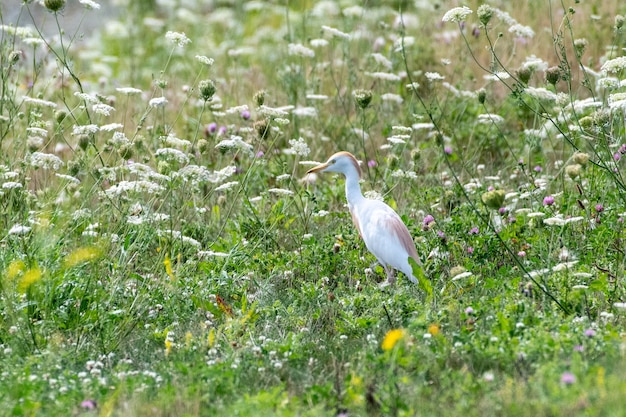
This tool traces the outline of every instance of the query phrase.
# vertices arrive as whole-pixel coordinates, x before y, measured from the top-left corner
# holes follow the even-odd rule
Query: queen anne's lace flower
[[[472,10],[466,6],[461,7],[456,7],[452,9],[445,13],[442,19],[443,22],[458,22],[465,21],[468,16],[472,13]]]

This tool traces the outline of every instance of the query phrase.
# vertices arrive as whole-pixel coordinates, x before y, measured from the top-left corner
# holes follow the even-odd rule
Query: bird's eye
[[[336,159],[332,159],[330,162],[331,164],[335,164],[336,163]]]

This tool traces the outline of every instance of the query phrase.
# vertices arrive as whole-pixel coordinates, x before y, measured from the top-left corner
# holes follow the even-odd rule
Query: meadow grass
[[[506,2],[379,2],[319,1],[287,2],[117,1],[111,17],[92,1],[16,1],[10,22],[0,13],[0,415],[190,416],[195,415],[316,416],[621,416],[626,389],[624,255],[626,116],[625,6],[619,1],[528,1],[514,6]],[[414,286],[402,275],[394,287],[380,288],[386,276],[351,225],[341,178],[331,175],[304,177],[305,171],[338,150],[350,151],[362,162],[364,191],[372,198],[382,198],[399,212],[414,237],[428,279]]]

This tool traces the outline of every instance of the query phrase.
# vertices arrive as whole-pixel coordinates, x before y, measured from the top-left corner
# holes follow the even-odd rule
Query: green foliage
[[[475,4],[471,15],[458,8],[439,26],[445,11],[427,2],[294,2],[287,6],[268,2],[187,2],[183,5],[145,0],[91,8],[89,2],[23,2],[18,13],[0,13],[0,415],[175,415],[370,416],[449,415],[479,416],[618,415],[623,409],[625,302],[624,280],[625,154],[623,34],[621,3],[576,4],[574,10],[536,1],[504,10]],[[362,163],[364,192],[383,199],[399,212],[414,238],[423,267],[410,259],[417,285],[401,276],[394,287],[381,287],[385,273],[364,246],[346,208],[342,178],[302,176],[312,164],[339,150],[351,151]]]

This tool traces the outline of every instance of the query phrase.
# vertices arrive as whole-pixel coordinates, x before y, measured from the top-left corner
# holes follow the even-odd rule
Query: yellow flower
[[[25,272],[17,286],[18,291],[25,294],[28,289],[32,285],[41,279],[42,275],[41,269],[37,266],[34,267]]]
[[[172,342],[172,341],[167,338],[165,340],[165,355],[168,356],[171,352],[173,343]]]
[[[382,343],[381,348],[386,351],[392,350],[400,339],[402,339],[405,335],[405,330],[401,329],[392,329],[387,332]]]
[[[8,279],[11,280],[15,279],[19,274],[25,270],[26,266],[24,262],[22,260],[16,259],[11,262],[7,268],[5,273]]]
[[[212,348],[214,346],[216,337],[214,328],[211,328],[208,335],[208,344],[209,348]]]
[[[66,256],[63,260],[63,266],[66,268],[70,268],[79,264],[97,259],[100,256],[101,252],[98,248],[94,247],[83,247],[75,250]]]
[[[429,333],[434,336],[437,336],[440,332],[440,327],[436,324],[431,324],[428,328],[428,333]]]
[[[164,259],[163,263],[165,267],[167,275],[173,280],[175,279],[171,263],[170,257],[166,255],[165,259]]]

